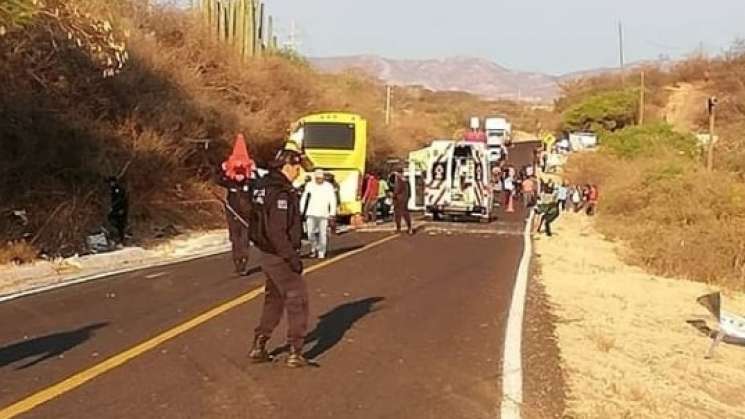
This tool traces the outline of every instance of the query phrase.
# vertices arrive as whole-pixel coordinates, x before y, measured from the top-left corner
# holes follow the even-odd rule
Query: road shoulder
[[[742,401],[742,384],[745,380],[745,348],[731,345],[720,346],[714,359],[705,361],[704,355],[710,344],[710,339],[688,324],[688,320],[706,321],[710,327],[715,326],[712,317],[695,301],[697,297],[720,289],[700,283],[659,277],[623,263],[619,255],[624,247],[606,240],[595,230],[592,219],[580,214],[563,214],[556,224],[556,236],[549,238],[543,236],[535,240],[541,267],[541,282],[545,287],[553,316],[562,364],[567,376],[567,415],[571,417],[713,417],[743,418]],[[745,313],[745,294],[722,290],[724,310]]]
[[[523,351],[522,356],[524,368],[524,402],[522,408],[523,419],[540,418],[560,418],[564,417],[567,396],[566,383],[566,375],[562,365],[558,340],[556,332],[557,317],[554,313],[541,277],[540,258],[534,254],[525,306],[526,314],[523,327]]]

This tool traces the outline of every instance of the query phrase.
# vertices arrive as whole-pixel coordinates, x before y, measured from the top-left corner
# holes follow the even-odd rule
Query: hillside
[[[213,171],[225,156],[236,133],[245,133],[251,154],[261,162],[281,144],[291,122],[308,113],[331,110],[360,112],[369,122],[368,164],[374,168],[392,155],[400,156],[436,137],[447,137],[466,124],[469,115],[495,111],[516,116],[517,126],[531,124],[542,115],[513,103],[485,101],[464,93],[438,93],[414,88],[397,91],[391,125],[385,126],[385,89],[374,79],[353,74],[331,75],[317,73],[300,57],[282,54],[241,62],[231,49],[219,45],[202,26],[202,20],[186,11],[173,7],[144,8],[144,0],[128,0],[114,3],[97,0],[47,0],[42,3],[28,3],[34,11],[19,25],[7,26],[8,32],[0,36],[0,113],[7,116],[0,119],[0,262],[32,259],[38,255],[68,255],[85,250],[85,237],[105,226],[109,195],[104,178],[121,173],[130,197],[131,232],[135,243],[188,230],[223,226],[222,209],[211,193]]]
[[[435,91],[462,91],[493,99],[503,99],[542,102],[550,101],[558,95],[560,89],[554,76],[537,73],[513,71],[485,59],[461,57],[427,60],[395,60],[369,55],[327,58],[311,58],[311,63],[321,71],[336,73],[352,69],[360,70],[378,79],[397,85],[419,85]]]
[[[491,99],[504,99],[543,103],[552,101],[561,95],[562,83],[619,72],[617,68],[604,68],[590,69],[558,76],[533,72],[514,71],[486,59],[467,57],[454,57],[442,59],[418,60],[401,60],[389,59],[373,55],[314,58],[310,59],[311,64],[322,72],[337,73],[352,70],[361,72],[394,85],[421,86],[436,91],[463,91]],[[672,65],[672,61],[641,61],[628,64],[628,69],[651,67],[668,68]]]

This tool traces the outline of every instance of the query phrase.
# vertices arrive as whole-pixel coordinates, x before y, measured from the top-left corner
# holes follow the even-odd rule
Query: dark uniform
[[[128,221],[128,213],[129,205],[127,193],[123,186],[119,183],[118,179],[114,177],[107,178],[110,187],[111,207],[108,217],[109,222],[116,231],[119,243],[124,244],[126,237],[126,232]]]
[[[227,195],[225,212],[229,231],[229,236],[232,246],[232,256],[236,271],[241,274],[245,274],[249,258],[250,245],[249,232],[249,228],[245,223],[249,218],[251,207],[251,192],[253,180],[247,177],[241,181],[229,178],[223,172],[216,182],[227,190]]]
[[[401,173],[396,173],[394,185],[394,216],[397,232],[401,232],[401,225],[402,217],[405,221],[407,226],[407,230],[409,234],[413,234],[412,222],[408,207],[408,202],[410,197],[409,186],[407,181]]]
[[[262,203],[262,214],[260,224],[252,228],[252,237],[255,245],[263,251],[261,267],[266,276],[265,300],[260,322],[255,331],[254,347],[250,354],[252,360],[258,362],[270,360],[265,348],[266,343],[286,310],[288,323],[287,342],[290,348],[289,366],[303,366],[306,362],[301,353],[308,325],[309,314],[308,295],[305,282],[302,278],[303,266],[299,252],[301,244],[302,228],[301,212],[299,206],[299,196],[287,176],[277,169],[273,169],[257,183],[254,195],[255,211],[259,211],[258,201]]]

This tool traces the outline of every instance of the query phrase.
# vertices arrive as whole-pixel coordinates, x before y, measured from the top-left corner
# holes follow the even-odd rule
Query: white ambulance
[[[493,211],[494,197],[491,185],[491,172],[489,163],[487,146],[482,143],[459,141],[439,140],[433,142],[430,148],[432,155],[424,179],[424,199],[425,215],[434,219],[440,219],[444,216],[463,216],[474,217],[487,222],[491,220]]]

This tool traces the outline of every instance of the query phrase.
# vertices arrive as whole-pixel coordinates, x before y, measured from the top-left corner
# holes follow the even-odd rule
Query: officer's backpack
[[[267,209],[265,203],[267,200],[267,178],[257,179],[252,189],[251,204],[251,209],[249,213],[249,237],[251,241],[256,247],[265,252],[273,252],[274,250],[269,237],[268,220]]]

